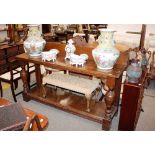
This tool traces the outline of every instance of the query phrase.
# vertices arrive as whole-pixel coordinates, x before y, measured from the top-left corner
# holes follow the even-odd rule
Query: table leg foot
[[[102,130],[109,131],[111,126],[111,121],[105,120],[102,122]]]
[[[23,100],[26,102],[30,101],[31,100],[28,96],[27,94],[23,93],[22,96],[23,96]]]

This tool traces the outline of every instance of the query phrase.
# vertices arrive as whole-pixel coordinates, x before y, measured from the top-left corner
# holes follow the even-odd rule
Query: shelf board
[[[102,123],[103,119],[105,119],[105,113],[106,107],[105,102],[101,101],[96,103],[92,100],[90,106],[90,112],[87,112],[86,109],[86,105],[87,105],[85,97],[82,95],[81,95],[74,93],[67,92],[59,88],[58,87],[56,91],[55,89],[50,87],[46,87],[47,94],[46,98],[43,98],[42,92],[41,88],[35,87],[31,89],[27,95],[30,98],[55,107],[64,111],[71,112],[69,113],[75,114],[84,118],[100,123]],[[117,111],[115,105],[112,110],[112,119],[115,114],[116,112]]]

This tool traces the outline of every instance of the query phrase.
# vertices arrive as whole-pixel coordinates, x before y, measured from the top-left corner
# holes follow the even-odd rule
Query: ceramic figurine
[[[42,61],[50,61],[54,62],[56,60],[57,56],[57,54],[60,52],[56,49],[51,49],[50,51],[42,52]]]
[[[71,39],[69,39],[65,48],[66,54],[65,59],[70,59],[70,55],[75,53],[76,48],[75,47],[73,43],[75,42]]]
[[[127,81],[131,83],[138,83],[138,79],[140,78],[142,73],[142,69],[139,64],[137,60],[133,59],[130,65],[128,66],[127,71]]]
[[[102,70],[111,70],[116,62],[120,54],[118,50],[115,48],[113,39],[113,35],[115,31],[111,29],[99,29],[100,33],[102,34],[100,35],[98,40],[99,44],[92,52],[92,54],[96,64],[97,64],[97,68],[101,69]]]
[[[76,67],[80,66],[83,67],[86,62],[87,58],[88,60],[88,55],[86,54],[77,55],[75,54],[71,54],[70,57],[70,63],[71,65],[75,65]]]

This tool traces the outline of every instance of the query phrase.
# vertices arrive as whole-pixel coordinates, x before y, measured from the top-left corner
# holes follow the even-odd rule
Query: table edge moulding
[[[128,52],[120,52],[120,56],[117,62],[114,66],[113,70],[109,71],[110,72],[105,72],[98,70],[92,56],[92,51],[95,46],[76,47],[76,54],[80,54],[84,53],[88,55],[89,57],[84,67],[78,67],[70,65],[65,59],[65,44],[52,42],[48,42],[46,45],[44,50],[47,51],[51,49],[57,49],[60,51],[58,55],[57,60],[53,62],[42,61],[41,58],[35,58],[29,57],[28,53],[19,54],[21,55],[16,56],[17,60],[21,63],[22,69],[21,73],[23,84],[23,97],[24,101],[28,101],[32,99],[38,101],[42,102],[46,104],[51,105],[57,108],[77,115],[90,120],[98,122],[102,124],[102,129],[109,130],[112,122],[113,117],[118,113],[119,102],[121,86],[122,76],[123,72],[126,68],[128,63]],[[90,112],[86,112],[86,102],[83,96],[78,95],[75,93],[65,92],[66,97],[70,98],[71,102],[65,105],[60,104],[61,95],[56,92],[53,88],[49,87],[47,89],[47,97],[45,98],[43,97],[42,86],[42,79],[40,67],[42,65],[56,69],[66,71],[73,72],[77,74],[83,74],[89,76],[100,78],[102,82],[102,85],[107,91],[104,98],[96,103],[91,103],[91,108]],[[25,65],[30,62],[35,64],[35,70],[36,80],[37,86],[29,89],[27,81],[27,74],[25,69]],[[120,51],[122,50],[118,48]]]

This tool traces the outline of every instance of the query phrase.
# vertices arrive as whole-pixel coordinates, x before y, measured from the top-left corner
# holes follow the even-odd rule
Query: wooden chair
[[[23,91],[16,93],[15,94],[15,90],[18,88],[18,82],[21,78],[20,71],[21,73],[22,67],[21,69],[20,65],[17,60],[13,60],[8,63],[9,70],[10,71],[5,73],[1,75],[0,76],[0,87],[1,97],[3,97],[3,93],[2,82],[4,82],[10,84],[11,88],[12,95],[15,102],[17,102],[16,96],[20,95],[22,92]],[[34,65],[33,67],[33,63],[32,66],[28,66],[31,64],[27,64],[27,68],[26,68],[28,75],[28,83],[30,88],[30,76],[35,70]]]
[[[41,131],[47,127],[48,123],[48,118],[45,116],[39,113],[37,113],[31,110],[24,107],[23,109],[27,119],[26,124],[24,124],[24,125],[21,129],[21,130],[26,131]],[[12,104],[12,102],[6,99],[2,98],[0,98],[0,107],[2,107],[7,106]]]
[[[31,131],[29,130],[34,131],[41,131],[45,129],[47,127],[48,123],[48,118],[45,116],[39,113],[35,112],[30,109],[28,109],[24,107],[25,108],[23,108],[27,117],[27,121],[23,130],[26,131]]]
[[[20,67],[19,63],[15,60],[14,61],[10,61],[8,65],[9,67],[9,72],[5,73],[1,75],[0,76],[0,86],[1,98],[3,95],[2,82],[9,83],[11,87],[12,95],[14,99],[15,102],[17,102],[16,96],[22,93],[20,92],[16,94],[15,91],[17,89],[18,85],[18,80],[21,79],[20,73],[19,69]]]
[[[42,131],[43,130],[41,126],[40,121],[37,114],[35,113],[31,118],[27,119],[26,123],[24,127],[23,131],[33,131],[34,129],[40,131]]]

